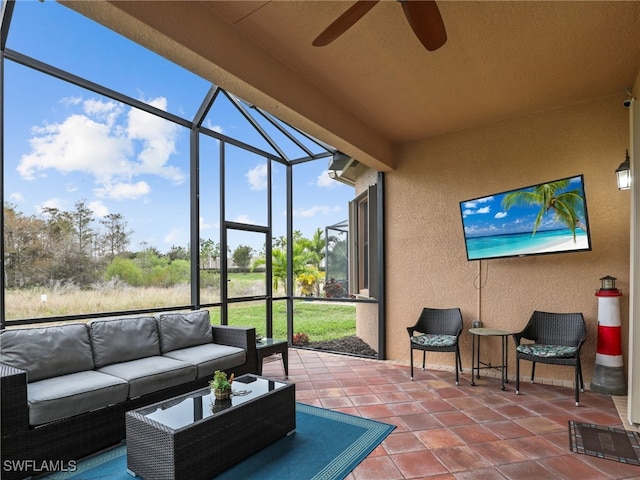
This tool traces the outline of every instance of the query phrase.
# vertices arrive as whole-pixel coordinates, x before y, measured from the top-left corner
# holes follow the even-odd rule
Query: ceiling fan
[[[427,50],[434,51],[441,47],[447,40],[446,30],[440,13],[435,1],[419,0],[398,0],[402,5],[407,20],[417,37]],[[377,4],[379,0],[359,0],[332,23],[312,42],[312,46],[323,46],[327,45],[336,39],[350,28]]]

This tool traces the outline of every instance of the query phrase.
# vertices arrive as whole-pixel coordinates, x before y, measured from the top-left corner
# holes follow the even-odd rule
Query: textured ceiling
[[[312,47],[313,39],[354,2],[294,1],[62,2],[206,77],[213,82],[291,122],[376,168],[393,167],[393,152],[396,145],[625,91],[633,83],[640,68],[640,2],[566,2],[438,1],[449,41],[436,52],[428,52],[414,35],[405,18],[401,5],[394,1],[381,1],[347,32],[327,47]]]

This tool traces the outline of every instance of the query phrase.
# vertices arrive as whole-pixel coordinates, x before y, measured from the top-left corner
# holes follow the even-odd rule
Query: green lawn
[[[355,315],[355,306],[341,303],[326,303],[299,301],[294,301],[294,333],[306,333],[312,341],[322,341],[354,335],[356,326]],[[266,334],[266,314],[264,304],[246,303],[248,304],[229,304],[229,325],[256,327],[257,334]],[[286,339],[286,303],[282,301],[273,301],[273,337]],[[210,309],[212,324],[220,324],[220,309]]]

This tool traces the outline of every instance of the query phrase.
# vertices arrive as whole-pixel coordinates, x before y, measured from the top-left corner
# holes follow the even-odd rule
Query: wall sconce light
[[[626,158],[624,162],[619,165],[615,172],[616,172],[618,188],[620,190],[625,190],[630,189],[631,183],[630,160],[629,154],[627,149],[626,154]]]

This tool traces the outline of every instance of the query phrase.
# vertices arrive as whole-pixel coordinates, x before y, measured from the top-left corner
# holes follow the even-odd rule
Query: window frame
[[[367,189],[349,203],[349,293],[357,297],[378,298],[378,274],[379,270],[378,259],[378,184],[367,186]]]

